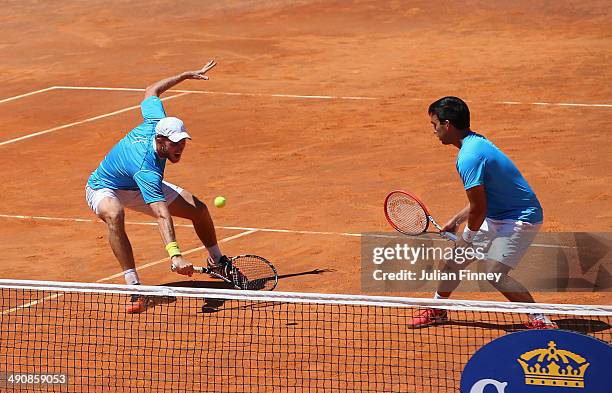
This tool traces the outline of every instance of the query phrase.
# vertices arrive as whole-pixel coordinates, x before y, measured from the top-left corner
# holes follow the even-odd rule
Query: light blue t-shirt
[[[155,152],[155,125],[166,116],[161,100],[156,96],[152,96],[145,99],[141,104],[141,110],[144,121],[130,132],[114,146],[90,177],[88,181],[88,186],[94,189],[107,188],[117,190],[140,190],[146,203],[166,201],[162,190],[162,182],[166,159],[160,159]]]
[[[487,218],[500,220],[509,219],[527,222],[535,224],[543,221],[543,213],[542,208],[535,194],[525,179],[511,160],[498,148],[491,142],[481,135],[471,132],[463,139],[456,163],[457,170],[466,190],[479,185],[484,185],[487,203]]]

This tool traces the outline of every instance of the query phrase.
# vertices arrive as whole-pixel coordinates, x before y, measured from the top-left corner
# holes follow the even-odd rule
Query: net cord
[[[612,306],[596,305],[525,303],[447,299],[415,298],[403,297],[351,295],[289,292],[268,292],[222,289],[157,286],[107,284],[91,283],[0,279],[0,288],[60,292],[102,293],[125,294],[123,295],[139,294],[151,296],[167,296],[201,298],[212,298],[232,300],[276,302],[304,303],[390,307],[427,307],[461,311],[513,313],[535,313],[598,316],[612,316]]]

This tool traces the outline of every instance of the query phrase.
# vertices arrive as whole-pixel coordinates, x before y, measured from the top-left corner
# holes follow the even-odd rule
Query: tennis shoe
[[[214,262],[214,261],[210,256],[207,260],[207,265],[210,272],[215,274],[213,275],[211,274],[212,277],[215,277],[215,275],[221,276],[227,278],[230,276],[231,262],[227,256],[222,255],[218,262]]]
[[[529,329],[558,329],[558,325],[555,322],[542,320],[543,319],[533,319],[525,323],[525,326]]]
[[[409,323],[409,327],[416,328],[430,326],[438,324],[442,324],[448,321],[447,312],[446,310],[438,309],[428,308],[420,311]]]
[[[147,297],[142,295],[132,294],[129,302],[126,308],[126,312],[130,314],[140,313],[146,310],[149,302]]]
[[[231,261],[227,256],[223,255],[217,263],[213,262],[212,258],[209,257],[207,261],[209,270],[213,273],[213,277],[219,276],[223,277],[227,281],[232,283],[240,289],[248,289],[248,281],[246,277],[239,269],[234,266]]]

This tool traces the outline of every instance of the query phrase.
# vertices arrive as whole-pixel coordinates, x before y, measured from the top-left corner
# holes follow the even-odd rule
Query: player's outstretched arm
[[[176,240],[172,217],[170,213],[166,202],[162,201],[150,203],[149,205],[157,219],[160,232],[163,242],[170,256],[173,268],[173,270],[180,274],[191,276],[194,272],[193,265],[186,260],[181,254]]]
[[[187,79],[192,79],[207,80],[210,78],[205,74],[217,64],[214,60],[210,60],[205,66],[198,70],[192,71],[187,71],[177,75],[170,77],[164,79],[154,83],[145,89],[145,98],[152,96],[159,96],[169,89],[181,82]]]

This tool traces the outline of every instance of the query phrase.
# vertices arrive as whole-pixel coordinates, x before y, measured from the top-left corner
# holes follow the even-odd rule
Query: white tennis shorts
[[[530,246],[538,232],[542,224],[541,223],[533,224],[527,222],[511,220],[494,220],[487,217],[475,237],[473,242],[474,246],[483,248],[485,252],[487,259],[497,261],[514,269],[518,264]]]
[[[105,188],[95,190],[86,185],[85,193],[86,195],[86,200],[90,208],[98,215],[99,213],[98,206],[102,199],[106,197],[114,198],[119,200],[121,204],[125,207],[148,215],[154,217],[153,211],[144,200],[142,194],[139,190],[116,190]],[[183,190],[182,188],[166,181],[162,181],[162,188],[166,201],[169,205],[178,197]]]

